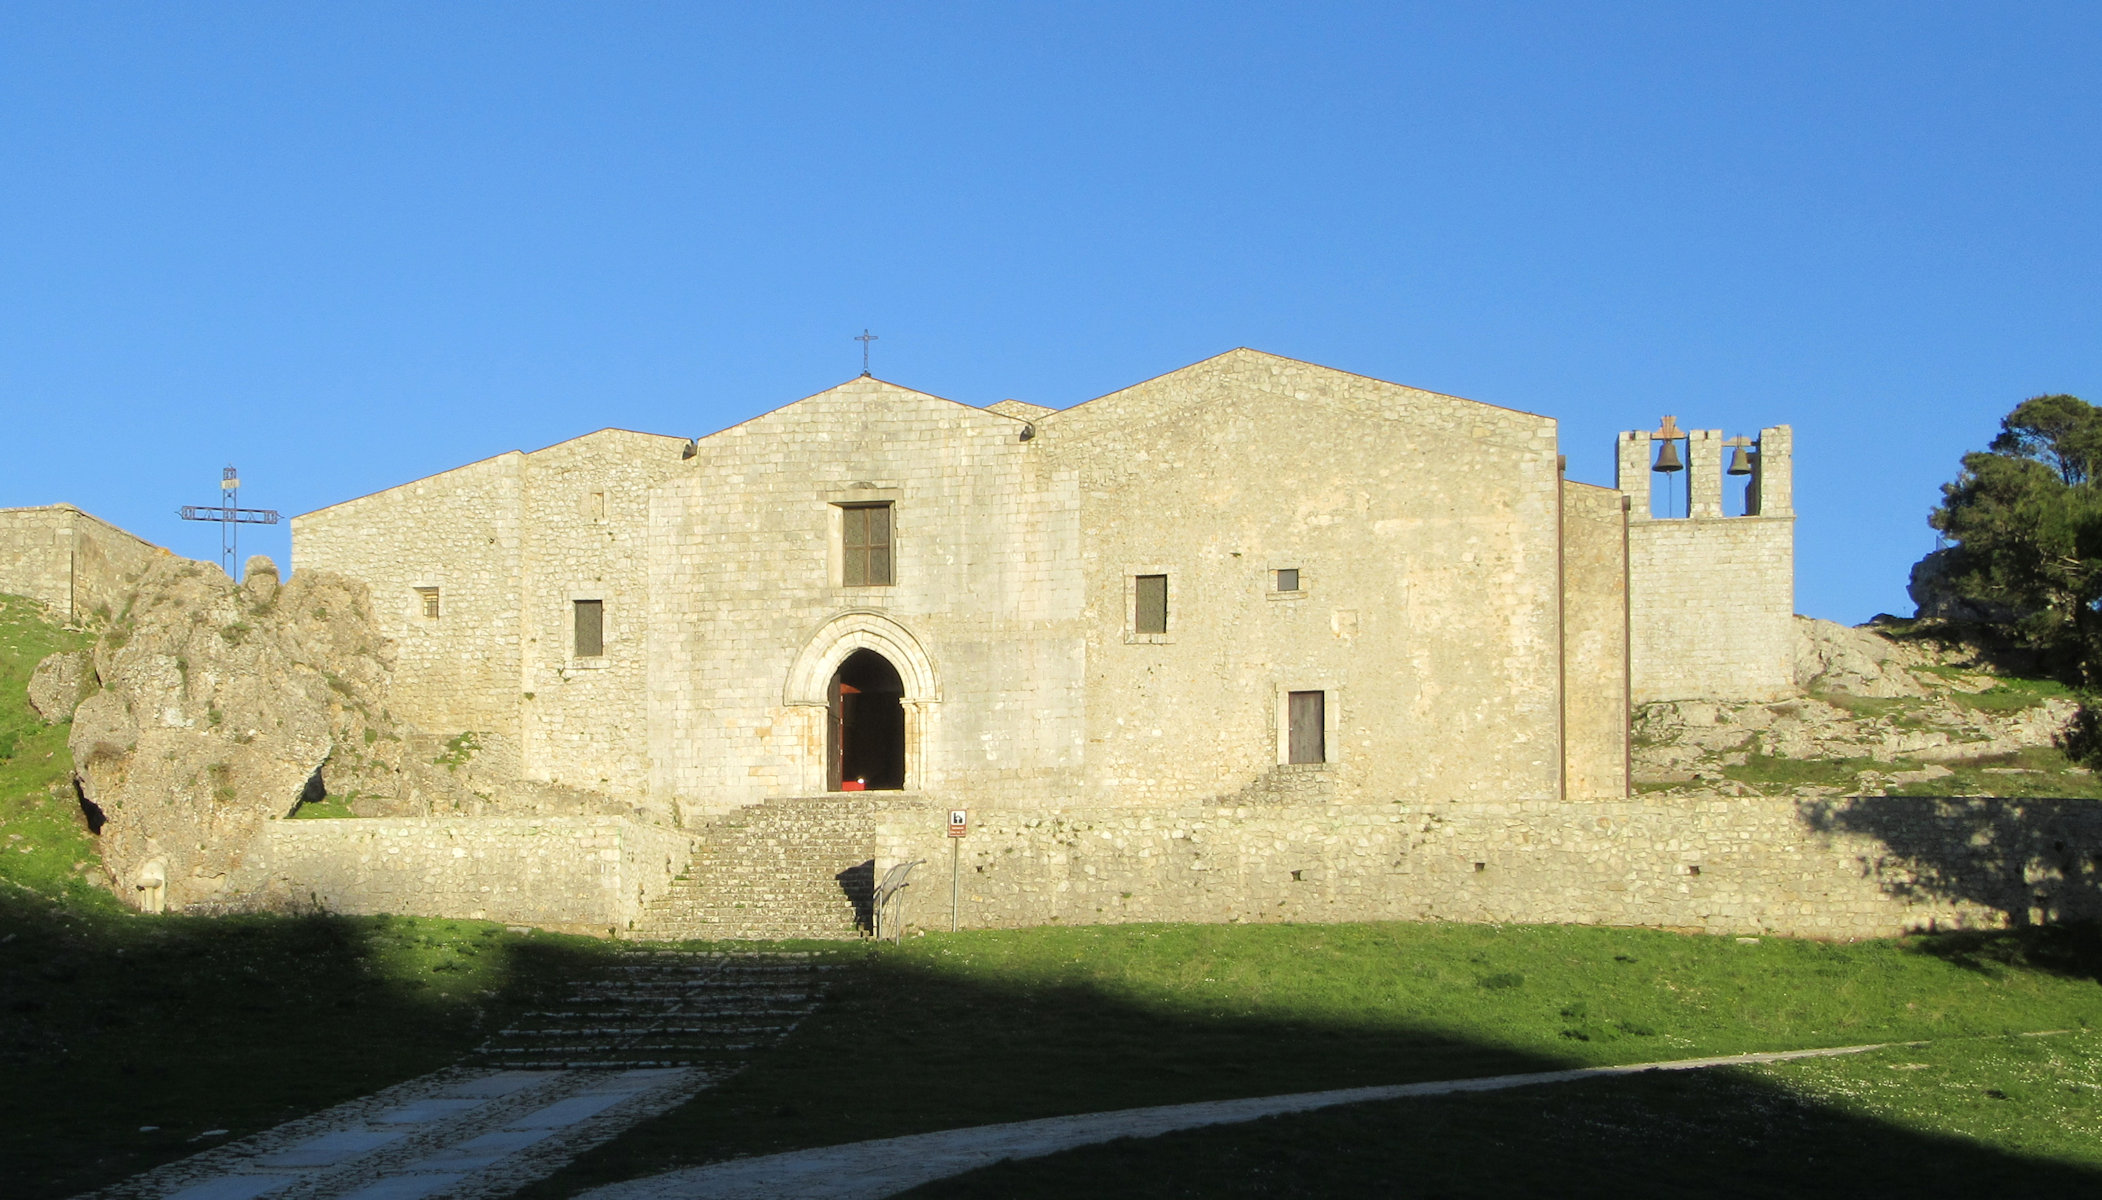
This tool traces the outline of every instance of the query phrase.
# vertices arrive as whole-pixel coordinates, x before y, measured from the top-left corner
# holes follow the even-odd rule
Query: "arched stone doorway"
[[[828,692],[827,751],[827,785],[829,790],[896,790],[904,788],[906,776],[906,718],[903,702],[905,687],[898,670],[878,652],[863,647],[845,656],[832,678]]]
[[[790,667],[783,691],[783,705],[806,714],[804,772],[798,785],[808,794],[838,790],[843,780],[859,778],[843,760],[838,699],[844,695],[861,694],[863,666],[848,667],[849,660],[865,655],[882,665],[882,673],[868,681],[877,687],[886,719],[890,703],[897,703],[901,769],[868,776],[868,787],[925,789],[939,783],[940,767],[927,748],[937,740],[940,695],[933,663],[914,634],[887,615],[866,610],[850,610],[836,614],[812,629]],[[858,688],[855,694],[839,691],[843,674],[845,684]]]

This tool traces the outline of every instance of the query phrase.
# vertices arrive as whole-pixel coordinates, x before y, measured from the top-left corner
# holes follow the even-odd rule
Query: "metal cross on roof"
[[[864,368],[862,376],[870,376],[869,355],[870,348],[869,344],[875,340],[880,340],[879,335],[874,335],[865,328],[863,334],[853,339],[862,343],[864,360]]]
[[[222,506],[182,506],[177,513],[182,520],[219,522],[222,527],[222,567],[230,578],[236,578],[237,542],[237,525],[247,523],[275,525],[281,521],[281,514],[275,509],[248,509],[237,507],[240,482],[235,466],[229,465],[222,471]]]

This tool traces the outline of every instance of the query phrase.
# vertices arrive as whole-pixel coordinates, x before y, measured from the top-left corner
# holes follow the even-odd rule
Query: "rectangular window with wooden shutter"
[[[1135,595],[1134,632],[1141,634],[1165,634],[1167,630],[1167,575],[1141,575],[1135,577]]]
[[[842,505],[842,582],[848,587],[889,586],[893,583],[892,505],[887,503]]]
[[[1296,691],[1288,693],[1288,762],[1294,764],[1325,762],[1325,693],[1321,691]]]
[[[603,600],[577,600],[573,602],[574,608],[574,655],[581,658],[603,656],[604,649]]]

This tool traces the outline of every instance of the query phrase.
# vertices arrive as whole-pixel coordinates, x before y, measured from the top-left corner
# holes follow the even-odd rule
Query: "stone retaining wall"
[[[121,611],[131,591],[150,565],[170,552],[67,504],[40,507],[0,509],[0,592],[23,595],[44,603],[68,621],[76,621],[94,612],[106,617]]]
[[[1838,938],[1888,936],[1914,929],[1984,927],[2102,915],[2102,801],[1716,798],[1695,800],[1212,807],[1141,811],[1097,807],[975,812],[959,856],[961,926],[1018,927],[1051,923],[1420,920],[1595,923]],[[928,859],[915,875],[907,920],[933,929],[947,926],[950,898],[946,809],[894,808],[877,821],[876,875],[905,858]]]
[[[614,817],[522,818],[459,817],[273,821],[258,836],[236,888],[240,893],[353,914],[398,913],[514,922],[600,935],[623,928],[684,868],[693,848],[689,834]]]
[[[2102,918],[2102,800],[1711,797],[1591,802],[1196,805],[1149,810],[1104,806],[1051,806],[1033,810],[975,810],[957,853],[959,922],[964,928],[1012,928],[1059,923],[1431,920],[1608,924],[1849,939],[1907,932]],[[236,891],[348,913],[396,912],[500,920],[588,932],[627,930],[691,859],[695,834],[610,817],[374,819],[272,822],[259,837]],[[924,858],[906,898],[908,924],[946,929],[950,904],[948,807],[932,800],[894,802],[873,813],[874,877],[903,859]]]

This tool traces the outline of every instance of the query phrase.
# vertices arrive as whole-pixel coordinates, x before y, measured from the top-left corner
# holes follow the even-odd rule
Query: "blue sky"
[[[535,448],[605,425],[701,435],[856,375],[866,326],[881,377],[974,404],[1012,397],[1063,407],[1239,345],[1559,417],[1573,477],[1610,484],[1612,434],[1674,414],[1692,428],[1796,427],[1799,610],[1848,622],[1909,609],[1905,572],[1934,542],[1923,518],[1958,463],[2022,397],[2062,390],[2102,402],[2102,6],[2049,4],[1025,5],[44,4],[15,0],[0,12],[0,410],[8,443],[0,506],[71,502],[194,557],[216,557],[217,529],[176,520],[177,505],[214,503],[220,467],[240,465],[246,503],[298,513],[512,448]],[[243,541],[286,561],[282,526]]]

